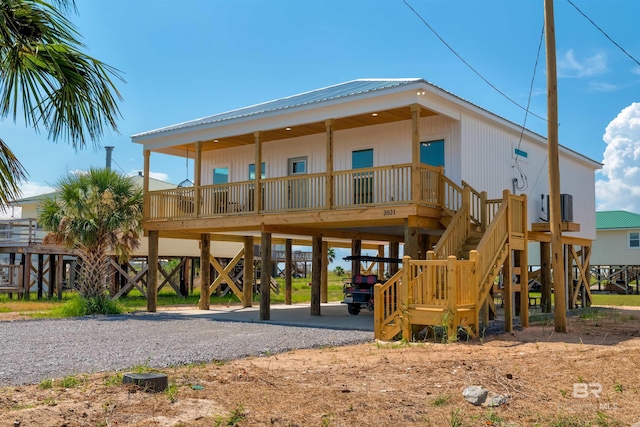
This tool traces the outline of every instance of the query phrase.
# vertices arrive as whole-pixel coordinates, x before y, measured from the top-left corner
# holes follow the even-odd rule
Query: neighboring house
[[[2,291],[2,283],[0,283],[0,292],[9,292],[29,280],[30,282],[27,292],[37,286],[39,295],[45,290],[51,295],[58,281],[74,281],[70,276],[75,257],[69,249],[60,246],[43,244],[43,239],[49,233],[38,225],[39,210],[42,201],[56,197],[58,192],[51,192],[14,201],[9,208],[11,212],[20,212],[20,217],[0,220],[0,250],[3,260],[0,264],[0,279],[12,273],[6,290]],[[159,242],[159,255],[163,258],[176,258],[191,259],[200,257],[200,250],[197,240],[162,238]],[[216,242],[214,248],[217,258],[233,258],[243,246],[233,242]],[[175,189],[177,185],[154,179],[148,178],[149,187],[155,191]],[[140,238],[140,246],[133,251],[132,258],[146,258],[148,254],[148,244],[146,235]],[[132,182],[141,189],[143,185],[142,173],[131,177]],[[13,266],[29,266],[23,270],[20,281]],[[56,263],[62,263],[62,269],[56,271]],[[121,278],[123,287],[126,281]],[[24,270],[29,272],[26,276]]]
[[[131,140],[144,146],[146,175],[157,153],[195,158],[194,187],[162,191],[147,191],[144,228],[156,236],[242,241],[246,237],[265,241],[300,235],[309,240],[350,241],[356,255],[362,242],[387,246],[390,257],[398,257],[398,244],[404,244],[404,253],[413,260],[424,259],[434,244],[438,258],[453,255],[468,258],[462,247],[469,245],[474,231],[486,232],[497,216],[499,206],[509,206],[511,220],[490,254],[483,255],[485,260],[520,262],[514,274],[525,274],[529,247],[549,240],[543,223],[539,231],[529,232],[531,222],[537,222],[548,190],[547,149],[545,138],[421,79],[361,79],[134,135]],[[567,216],[566,244],[588,247],[595,236],[595,172],[602,165],[576,152],[560,146],[561,193],[572,195],[572,217]],[[489,291],[481,284],[478,305],[483,304]],[[505,189],[518,195],[507,199]],[[507,241],[509,251],[499,251]]]
[[[40,245],[48,232],[40,227],[37,222],[41,201],[57,197],[57,191],[21,199],[14,201],[11,206],[21,208],[21,214],[20,218],[7,219],[0,221],[0,251],[5,253],[16,245]],[[173,239],[167,238],[160,241],[160,255],[167,257],[179,257],[183,256],[194,257],[199,257],[200,251],[196,240]],[[234,258],[241,246],[237,244],[216,246],[216,253],[223,258]],[[152,191],[175,189],[176,185],[149,177],[149,184]],[[146,257],[148,248],[147,238],[143,236],[139,246],[133,253],[133,257]],[[142,188],[143,184],[142,172],[130,178],[137,187]]]
[[[604,281],[619,284],[623,290],[632,282],[639,279],[640,273],[640,214],[621,210],[596,212],[596,229],[597,237],[592,247],[591,263],[592,273],[599,282]]]

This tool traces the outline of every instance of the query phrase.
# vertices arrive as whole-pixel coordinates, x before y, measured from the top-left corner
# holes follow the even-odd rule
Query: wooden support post
[[[9,255],[9,264],[11,265],[15,265],[15,255],[17,255],[13,252],[12,251]],[[8,296],[9,300],[12,300],[13,297],[13,293],[9,293]],[[22,278],[18,278],[17,279],[20,283],[21,279]],[[18,297],[20,297],[20,294],[18,294]]]
[[[586,282],[584,285],[585,287],[583,293],[583,308],[592,306],[592,297],[590,287],[590,266],[591,246],[582,246],[583,271],[585,272]],[[636,290],[640,283],[636,281]],[[637,276],[636,280],[638,280]]]
[[[378,262],[377,271],[377,276],[379,280],[384,280],[385,276],[385,263],[383,262]],[[385,253],[385,249],[384,245],[379,245],[378,247],[378,251],[377,256],[380,257],[384,257]]]
[[[286,239],[285,244],[285,302],[286,305],[292,305],[292,276],[293,272],[292,249],[292,239]]]
[[[180,293],[182,297],[186,297],[189,295],[188,284],[188,267],[189,269],[188,263],[189,257],[181,257],[181,266],[179,274],[179,285]]]
[[[566,297],[566,307],[569,311],[574,309],[574,297],[573,292],[574,288],[573,283],[573,260],[571,250],[572,245],[563,245],[563,258],[566,263],[564,268],[565,278],[564,280]]]
[[[37,257],[37,300],[41,300],[43,296],[43,281],[44,259],[44,255],[42,254],[38,254]]]
[[[400,307],[399,307],[402,313],[401,320],[402,339],[406,341],[411,341],[411,329],[410,320],[408,315],[409,303],[409,295],[410,273],[410,256],[403,256],[402,275],[402,280],[399,285],[398,294],[399,292]]]
[[[362,243],[361,240],[355,239],[353,239],[352,242],[351,255],[354,256],[360,256],[361,254]],[[361,265],[359,260],[357,261],[352,261],[352,276],[358,275],[361,274]]]
[[[503,293],[504,308],[505,324],[505,332],[512,332],[513,328],[513,278],[511,266],[514,258],[512,257],[513,251],[509,249],[508,254],[504,262],[503,269],[503,286],[504,284]]]
[[[201,174],[202,162],[202,142],[197,140],[196,144],[196,148],[194,166],[194,205],[195,203],[194,212],[195,217],[199,217],[201,213],[202,206],[201,205],[201,189],[200,191],[202,172]]]
[[[544,313],[551,313],[551,290],[552,286],[551,273],[551,267],[550,260],[551,256],[550,247],[550,243],[546,242],[540,242],[540,254],[541,270],[540,274],[541,292],[541,311]]]
[[[455,265],[457,260],[455,256],[452,255],[447,257],[447,280],[448,310],[450,314],[447,326],[447,340],[452,343],[457,335],[456,315],[457,311],[457,294],[458,296],[457,287],[458,279]]]
[[[320,287],[321,283],[322,257],[322,236],[312,236],[312,270],[311,293],[311,303],[310,314],[313,316],[318,316],[322,313],[320,311],[321,303],[321,291]]]
[[[551,256],[551,263],[553,271],[554,293],[555,304],[554,309],[554,320],[555,332],[566,332],[567,328],[566,311],[566,287],[563,261],[560,198],[560,181],[558,137],[558,107],[555,33],[553,0],[544,0],[545,11],[544,15],[545,27],[547,67],[548,105],[548,139],[547,148],[550,214]]]
[[[47,298],[52,299],[54,294],[56,283],[57,276],[56,275],[57,270],[56,267],[56,256],[52,254],[48,256],[49,270],[49,283],[47,291]]]
[[[420,185],[420,120],[421,106],[417,104],[413,104],[410,108],[411,109],[412,123],[412,158],[411,191],[411,198],[414,204],[419,203],[421,198],[420,191],[421,186]]]
[[[55,280],[56,286],[57,296],[58,300],[62,300],[63,287],[64,275],[64,256],[58,253],[56,264],[56,282]]]
[[[31,280],[31,271],[32,257],[32,253],[28,252],[23,254],[23,267],[24,265],[23,271],[24,279],[23,277],[24,289],[24,299],[30,300]]]
[[[255,162],[254,193],[254,199],[253,203],[254,207],[254,212],[257,213],[263,209],[262,204],[262,189],[261,185],[262,167],[262,143],[259,131],[254,132],[255,152]],[[264,270],[264,266],[261,266],[261,272],[263,268]],[[262,320],[268,320],[267,318]]]
[[[78,264],[77,259],[73,259],[70,263],[69,270],[69,286],[72,290],[73,289],[75,288],[76,278],[77,268]]]
[[[392,258],[398,259],[399,257],[399,242],[389,242],[389,257]],[[399,264],[395,262],[391,262],[393,263],[389,263],[389,275],[392,276],[398,272],[399,268]]]
[[[322,243],[322,261],[321,276],[320,299],[320,303],[328,303],[328,275],[329,267],[328,246],[328,242],[324,241]]]
[[[149,184],[150,162],[150,150],[143,150],[144,161],[143,172],[143,220],[149,218],[150,209],[149,189]]]
[[[487,196],[487,192],[483,190],[480,194],[480,205],[481,209],[480,216],[480,224],[482,232],[486,231],[488,224],[488,217]]]
[[[158,231],[154,230],[150,230],[148,233],[148,268],[147,279],[148,277],[147,286],[147,312],[156,312],[157,308],[157,297],[158,275]]]
[[[520,319],[521,328],[529,327],[529,303],[528,280],[528,257],[527,244],[525,241],[524,250],[518,251],[518,262],[520,269]]]
[[[333,174],[333,155],[334,151],[333,128],[334,120],[330,119],[325,121],[326,131],[326,175],[325,184],[326,198],[325,209],[331,209],[334,203]]]
[[[404,254],[415,260],[419,259],[418,256],[419,249],[418,244],[418,229],[415,227],[410,227],[407,220],[405,220],[404,231]]]
[[[261,234],[261,266],[260,273],[261,271],[260,284],[260,320],[270,320],[270,288],[271,266],[271,245],[271,233],[263,232]]]
[[[253,269],[254,247],[254,240],[253,236],[244,236],[244,270],[242,294],[243,294],[243,307],[252,307],[253,287],[253,278],[254,274]]]
[[[209,310],[210,306],[210,293],[211,275],[210,252],[210,234],[206,233],[202,233],[200,240],[200,297],[198,307],[201,310]]]

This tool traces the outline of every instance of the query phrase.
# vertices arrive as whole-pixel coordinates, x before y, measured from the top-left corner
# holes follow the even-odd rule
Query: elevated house
[[[72,283],[75,263],[75,257],[72,251],[62,246],[43,243],[43,239],[49,233],[38,224],[40,204],[44,200],[57,197],[57,191],[13,201],[10,207],[17,217],[0,220],[0,254],[5,258],[0,265],[0,292],[19,294],[23,292],[28,294],[32,289],[38,292],[40,298],[45,292],[50,296],[62,293],[62,282]],[[159,240],[159,253],[163,259],[178,258],[182,261],[179,266],[184,271],[166,271],[163,283],[173,287],[179,294],[186,292],[185,276],[192,268],[191,260],[200,256],[198,242],[191,240],[164,238]],[[144,293],[144,273],[137,270],[132,263],[118,265],[113,261],[116,270],[114,286],[116,296],[136,287]],[[242,246],[236,243],[219,243],[213,248],[220,258],[232,258]],[[146,237],[142,237],[140,246],[132,253],[132,259],[146,265],[148,244]],[[177,185],[152,178],[145,180],[153,191],[174,189]],[[142,189],[143,178],[141,173],[130,178],[135,185]]]
[[[635,282],[635,292],[639,292],[638,280],[640,280],[640,214],[630,212],[622,210],[596,212],[596,232],[597,238],[593,244],[591,260],[591,273],[594,278],[593,287],[597,286],[598,290],[604,290],[621,293],[629,293],[632,289],[631,284]]]
[[[508,329],[517,310],[526,326],[528,305],[527,270],[530,251],[535,251],[545,269],[549,270],[549,225],[540,219],[548,186],[545,138],[421,79],[361,79],[133,135],[132,141],[143,145],[146,177],[156,154],[194,157],[194,187],[154,191],[145,183],[144,227],[149,238],[149,255],[154,256],[158,237],[200,240],[203,260],[210,256],[210,242],[218,240],[243,242],[245,250],[240,256],[251,256],[253,244],[260,242],[263,264],[271,259],[267,249],[273,241],[310,240],[314,253],[314,271],[321,271],[325,244],[350,246],[355,256],[365,244],[386,250],[390,279],[376,287],[375,306],[376,337],[389,338],[402,331],[408,337],[412,325],[441,325],[445,319],[451,329],[464,327],[476,335],[480,320],[494,312],[492,293],[503,294]],[[561,192],[572,197],[572,216],[565,216],[563,226],[567,260],[584,268],[595,232],[594,172],[601,164],[565,147],[560,147]],[[312,279],[311,314],[318,315],[324,295],[319,274]],[[269,319],[269,292],[261,292],[261,319]],[[569,288],[567,305],[574,302],[587,280]],[[246,292],[235,289],[246,305],[251,304]],[[499,274],[505,277],[503,289],[494,285]],[[402,269],[394,262],[403,247]],[[201,308],[207,308],[207,298],[201,298]]]

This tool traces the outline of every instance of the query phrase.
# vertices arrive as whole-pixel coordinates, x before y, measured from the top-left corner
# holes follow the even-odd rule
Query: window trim
[[[640,248],[640,231],[629,231],[627,234],[627,245],[628,249],[633,250],[639,250]],[[638,242],[638,246],[632,246],[631,244],[632,240],[636,241]],[[637,237],[632,239],[631,235],[636,233]]]

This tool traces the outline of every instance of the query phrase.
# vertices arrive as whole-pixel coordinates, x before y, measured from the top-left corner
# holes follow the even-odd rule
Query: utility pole
[[[553,272],[554,296],[554,323],[556,332],[566,332],[566,300],[562,239],[560,201],[560,180],[558,150],[558,108],[555,34],[553,0],[544,0],[545,35],[546,41],[546,55],[548,98],[548,165],[550,229],[551,251],[551,265]]]

